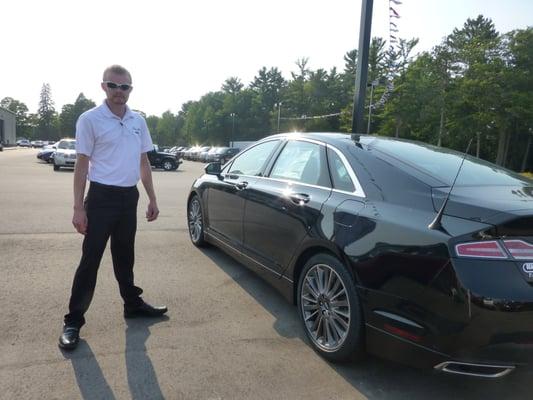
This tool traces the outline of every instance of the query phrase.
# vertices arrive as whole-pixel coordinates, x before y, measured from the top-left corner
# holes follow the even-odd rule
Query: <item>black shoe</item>
[[[158,307],[154,307],[144,302],[140,306],[134,307],[129,307],[125,305],[124,308],[124,318],[148,317],[159,317],[167,312],[167,306]]]
[[[79,333],[80,329],[74,326],[65,325],[63,329],[63,333],[59,339],[59,347],[66,350],[72,350],[76,348],[79,342]]]

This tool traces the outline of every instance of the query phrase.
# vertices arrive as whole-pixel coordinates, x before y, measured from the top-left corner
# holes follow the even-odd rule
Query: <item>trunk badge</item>
[[[522,266],[523,271],[527,274],[529,278],[533,278],[533,263],[524,263]]]

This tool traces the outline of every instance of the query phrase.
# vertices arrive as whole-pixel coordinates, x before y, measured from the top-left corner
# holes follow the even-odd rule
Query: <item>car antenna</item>
[[[453,182],[447,195],[442,205],[435,218],[428,226],[429,229],[436,230],[440,230],[447,233],[443,227],[441,223],[442,217],[446,206],[449,199],[454,186],[461,170],[465,159],[467,155],[471,145],[473,138],[471,138],[467,146],[467,148],[464,154],[460,165]]]

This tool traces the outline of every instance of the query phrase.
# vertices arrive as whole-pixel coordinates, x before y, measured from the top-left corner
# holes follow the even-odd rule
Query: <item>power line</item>
[[[322,115],[312,116],[303,115],[299,117],[280,117],[281,120],[306,120],[319,119],[323,119],[341,115],[342,114],[346,112],[337,112],[339,113],[334,113]]]

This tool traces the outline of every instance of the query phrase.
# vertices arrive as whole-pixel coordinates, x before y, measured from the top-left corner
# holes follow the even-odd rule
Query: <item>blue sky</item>
[[[103,69],[110,64],[120,63],[132,71],[134,90],[130,98],[130,106],[158,116],[168,109],[176,113],[184,102],[197,99],[209,91],[219,90],[226,77],[237,76],[247,85],[262,66],[279,68],[287,79],[294,70],[297,58],[308,57],[311,69],[337,67],[342,70],[344,53],[358,46],[361,0],[272,0],[266,1],[242,0],[200,0],[192,1],[154,0],[150,2],[135,0],[94,0],[82,2],[70,0],[19,0],[6,2],[2,6],[2,59],[0,71],[0,98],[8,96],[24,102],[32,113],[36,111],[43,82],[51,84],[53,99],[58,112],[65,103],[73,103],[80,91],[98,103],[104,98],[99,85]],[[533,25],[533,0],[402,0],[397,9],[401,17],[398,21],[399,36],[405,38],[419,37],[420,41],[416,51],[430,50],[456,27],[461,27],[466,20],[481,14],[492,19],[500,33]],[[373,36],[388,37],[388,0],[374,0]]]

